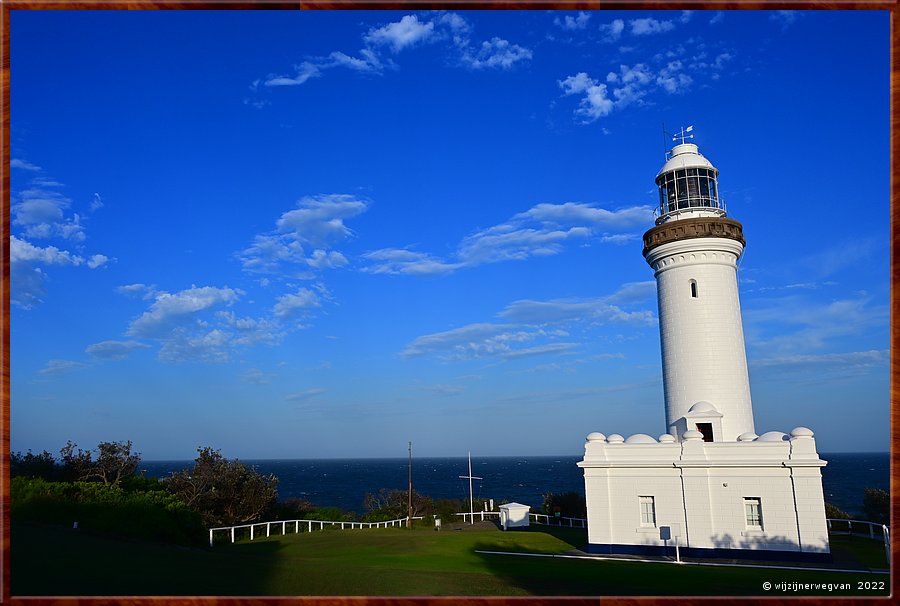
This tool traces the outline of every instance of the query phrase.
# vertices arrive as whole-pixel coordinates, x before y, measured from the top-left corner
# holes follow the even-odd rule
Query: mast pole
[[[412,522],[412,486],[411,463],[411,440],[409,443],[408,474],[409,481],[408,500],[408,507],[407,528],[411,528]]]

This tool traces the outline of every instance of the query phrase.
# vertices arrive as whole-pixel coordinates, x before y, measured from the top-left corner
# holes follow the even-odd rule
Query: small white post
[[[680,556],[679,543],[679,539],[677,534],[676,533],[675,539],[676,561],[677,563],[681,563]]]
[[[299,520],[295,520],[295,534],[298,534],[299,532]]]
[[[308,530],[311,534],[312,530],[312,521],[309,521],[308,524]]]
[[[250,526],[250,540],[252,541],[254,538],[254,526],[252,523]]]
[[[270,523],[267,522],[266,525],[266,536],[269,537],[270,535]]]
[[[235,528],[233,527],[231,527],[231,542],[234,543],[235,541]]]
[[[210,529],[209,534],[209,544],[211,548],[213,545],[213,531],[214,530]]]
[[[320,530],[324,530],[324,522],[320,522]]]
[[[282,526],[282,534],[285,535],[286,533],[286,521],[283,521]]]

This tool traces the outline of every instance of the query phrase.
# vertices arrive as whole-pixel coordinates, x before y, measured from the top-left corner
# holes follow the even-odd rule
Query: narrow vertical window
[[[697,298],[698,296],[698,289],[696,280],[690,280],[690,287],[691,297],[693,298]]]
[[[654,496],[639,496],[641,522],[641,526],[648,526],[655,527],[656,525]]]
[[[761,530],[763,526],[763,521],[761,507],[761,499],[757,497],[745,497],[744,502],[746,525],[748,529],[757,529]]]

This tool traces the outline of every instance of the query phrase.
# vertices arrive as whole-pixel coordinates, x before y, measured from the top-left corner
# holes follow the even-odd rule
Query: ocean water
[[[408,484],[407,458],[383,459],[310,459],[288,460],[245,460],[260,472],[277,475],[279,498],[299,497],[323,507],[338,507],[348,512],[364,513],[363,499],[366,493],[375,493],[381,488],[405,490]],[[530,505],[538,511],[546,493],[576,492],[584,495],[583,471],[575,465],[581,456],[536,456],[532,457],[476,457],[472,459],[473,475],[482,479],[473,480],[473,494],[476,502],[504,499]],[[856,517],[862,516],[863,490],[868,487],[889,490],[890,478],[889,453],[834,453],[819,455],[829,463],[822,471],[825,500]],[[468,463],[465,457],[453,458],[414,458],[412,462],[413,490],[433,498],[469,499],[469,480],[458,477],[468,475]],[[142,461],[141,468],[147,476],[162,478],[174,471],[192,467],[193,461]]]

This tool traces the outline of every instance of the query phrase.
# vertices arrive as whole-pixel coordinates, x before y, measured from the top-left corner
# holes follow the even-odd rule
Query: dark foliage
[[[878,522],[884,524],[890,524],[890,496],[888,492],[882,489],[866,488],[864,492],[864,496],[863,507],[868,521]]]
[[[236,525],[259,520],[263,514],[270,512],[277,499],[277,477],[273,475],[264,476],[251,467],[236,459],[230,460],[223,457],[220,452],[209,447],[198,448],[199,454],[192,469],[186,469],[172,474],[162,482],[169,491],[201,515],[204,524],[209,527]]]
[[[11,476],[38,478],[53,482],[95,481],[113,485],[117,485],[134,474],[140,463],[140,454],[131,452],[133,442],[101,442],[94,451],[86,451],[80,448],[70,440],[60,451],[59,461],[46,451],[36,455],[29,451],[25,454],[10,453],[10,470]],[[97,460],[93,459],[93,452],[97,452]]]
[[[162,491],[125,490],[119,486],[97,482],[49,482],[41,478],[28,478],[20,476],[12,478],[10,516],[12,520],[59,524],[71,529],[76,521],[80,531],[99,532],[198,546],[204,542],[205,532],[198,514],[191,510],[174,496]]]
[[[561,517],[582,518],[586,518],[586,502],[585,497],[576,492],[558,493],[547,493],[544,497],[544,502],[542,508],[542,513],[553,516],[558,512]]]
[[[387,489],[381,488],[377,494],[365,493],[364,504],[367,512],[363,518],[364,521],[383,521],[404,518],[409,514],[409,490]],[[428,515],[433,508],[433,500],[413,490],[412,495],[412,517]]]
[[[826,518],[831,519],[851,519],[850,514],[827,502],[825,504],[825,510]]]

